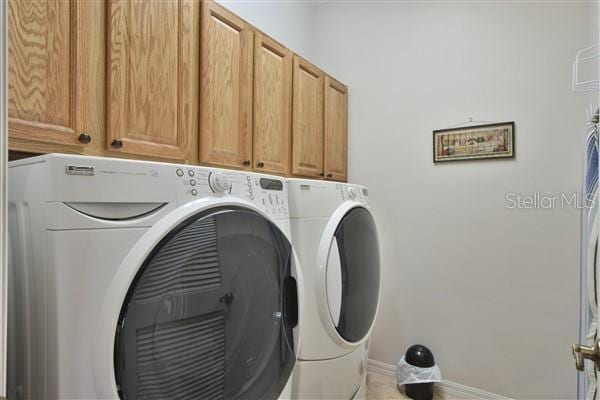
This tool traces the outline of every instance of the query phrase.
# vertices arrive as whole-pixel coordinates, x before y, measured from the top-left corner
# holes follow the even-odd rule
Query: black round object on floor
[[[426,347],[420,344],[416,344],[408,348],[405,354],[405,361],[410,364],[417,367],[422,368],[429,368],[435,366],[435,360],[432,352]]]
[[[434,383],[432,382],[430,383],[409,384],[405,385],[405,394],[410,398],[416,400],[432,400],[434,395]]]
[[[419,344],[409,347],[405,354],[405,361],[409,364],[421,368],[432,368],[435,364],[435,360],[432,352],[425,346]],[[415,400],[432,400],[434,393],[434,383],[432,382],[427,383],[405,384],[405,392],[408,397]]]

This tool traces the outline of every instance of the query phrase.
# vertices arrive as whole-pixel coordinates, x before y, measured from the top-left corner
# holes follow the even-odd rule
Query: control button
[[[181,177],[182,175],[183,177],[184,173],[182,169],[177,169],[176,172],[177,176]]]
[[[250,198],[252,200],[254,200],[254,197],[251,193]]]
[[[188,175],[191,177],[193,177],[195,174],[193,170],[188,170]]]
[[[192,189],[191,192],[192,196],[196,196],[198,193],[196,189]]]
[[[227,176],[222,173],[212,173],[209,179],[209,183],[211,187],[215,193],[222,193],[230,191],[231,187],[231,184]]]
[[[190,179],[190,180],[189,182],[191,186],[195,186],[196,184],[196,180],[194,179]]]

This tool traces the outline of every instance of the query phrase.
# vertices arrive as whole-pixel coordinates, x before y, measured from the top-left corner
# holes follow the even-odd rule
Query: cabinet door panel
[[[283,46],[264,35],[258,33],[255,38],[254,61],[254,102],[253,151],[256,170],[263,172],[279,174],[288,174],[290,166],[291,115],[292,73],[292,53]]]
[[[324,133],[325,137],[324,144],[324,171],[326,179],[345,181],[347,180],[348,122],[348,92],[347,87],[329,76],[325,77],[325,112]]]
[[[293,137],[292,154],[292,174],[301,176],[314,177],[319,177],[323,175],[323,87],[324,77],[322,72],[302,58],[295,56],[293,74],[293,128],[292,133]]]
[[[243,21],[222,7],[211,1],[205,1],[203,7],[201,49],[202,58],[201,79],[200,144],[200,162],[216,165],[238,168],[251,168],[252,88],[252,43],[253,33]]]
[[[92,73],[89,68],[90,53],[96,57],[96,62],[103,62],[102,53],[92,35],[97,33],[95,20],[101,16],[94,15],[95,5],[73,1],[30,0],[25,1],[10,0],[8,4],[9,12],[9,69],[8,73],[9,101],[8,107],[10,147],[14,150],[32,151],[41,150],[79,152],[84,145],[77,139],[82,130],[90,129],[90,119],[83,115],[78,115],[78,107],[84,107],[92,112],[101,111],[102,93],[89,93],[100,78]],[[94,136],[101,132],[88,132]]]
[[[197,9],[194,2],[184,0],[170,1],[147,1],[111,0],[109,4],[108,83],[108,149],[131,154],[166,158],[176,160],[184,160],[195,157],[189,151],[196,133],[195,127],[197,96],[196,84],[197,80],[197,53],[192,39],[197,30]]]

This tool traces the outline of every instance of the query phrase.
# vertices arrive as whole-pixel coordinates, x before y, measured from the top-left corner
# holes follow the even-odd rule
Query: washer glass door
[[[199,398],[204,399],[277,398],[287,383],[295,362],[292,329],[297,322],[296,284],[290,270],[291,247],[289,241],[274,224],[254,211],[235,207],[223,207],[202,212],[185,221],[167,234],[145,260],[128,292],[119,320],[115,346],[116,380],[120,396],[125,399],[152,399]]]
[[[330,316],[337,331],[344,340],[354,343],[362,340],[368,333],[374,321],[379,297],[380,273],[379,247],[375,223],[369,211],[362,207],[355,207],[346,213],[338,225],[331,243],[327,260],[326,281],[327,302],[329,309]]]

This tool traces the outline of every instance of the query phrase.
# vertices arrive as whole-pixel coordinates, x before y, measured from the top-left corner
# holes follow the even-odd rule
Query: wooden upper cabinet
[[[8,0],[8,46],[9,53],[8,84],[9,149],[37,153],[62,152],[198,163],[284,175],[343,180],[347,178],[348,95],[346,87],[285,47],[212,0],[98,0]]]
[[[200,119],[200,162],[215,165],[227,167],[252,169],[252,85],[253,33],[250,26],[232,13],[212,1],[205,1],[203,4],[201,30],[201,96]]]
[[[184,0],[158,1],[109,0],[107,17],[108,35],[107,55],[108,59],[107,149],[140,156],[150,156],[182,161],[195,158],[195,139],[197,135],[197,109],[198,93],[197,89],[198,61],[197,41],[199,11],[195,2]]]
[[[9,69],[8,73],[9,101],[8,107],[10,148],[14,150],[41,152],[59,151],[70,152],[80,152],[87,141],[85,136],[78,140],[80,134],[86,133],[93,139],[102,134],[102,127],[97,124],[97,115],[103,113],[103,90],[97,91],[103,68],[96,66],[104,61],[97,21],[101,16],[95,14],[99,6],[90,2],[44,0],[24,1],[12,0],[8,2],[9,14]]]
[[[348,90],[346,86],[327,75],[325,81],[324,130],[324,168],[325,178],[334,180],[347,181],[347,163],[348,141]]]
[[[292,65],[293,55],[288,49],[265,35],[258,33],[255,36],[254,63],[254,89],[253,144],[253,150],[255,169],[258,171],[279,174],[289,174],[290,166],[291,138],[292,75]]]
[[[293,139],[292,146],[292,175],[320,178],[323,174],[323,92],[324,76],[323,72],[297,55],[294,57],[293,74],[293,122],[292,135]]]

